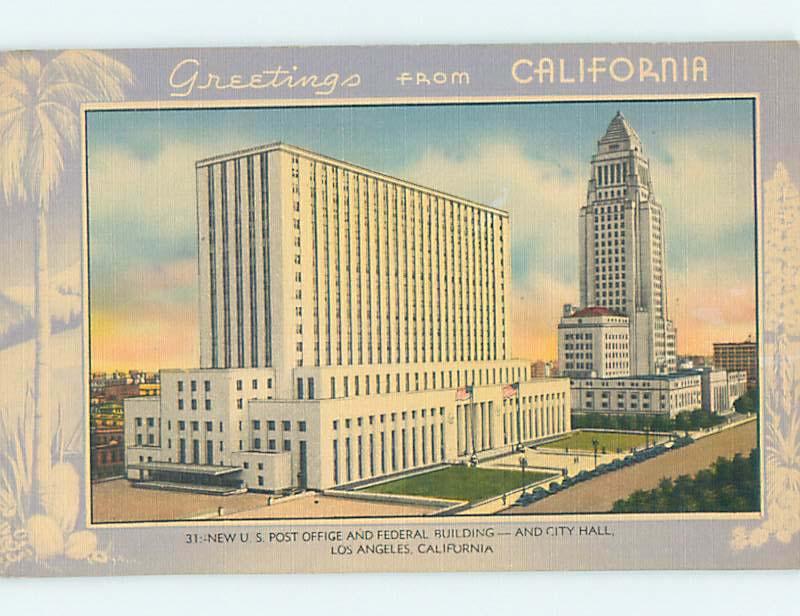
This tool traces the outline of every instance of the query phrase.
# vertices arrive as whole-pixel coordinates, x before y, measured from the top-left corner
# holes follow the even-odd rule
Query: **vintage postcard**
[[[49,576],[188,573],[737,568],[800,567],[799,249],[800,225],[800,54],[797,42],[761,43],[181,49],[0,52],[0,524],[0,574]]]

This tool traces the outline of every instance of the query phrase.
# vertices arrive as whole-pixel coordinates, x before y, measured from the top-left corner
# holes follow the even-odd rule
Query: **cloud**
[[[89,219],[91,243],[90,248],[93,267],[119,269],[118,263],[126,263],[133,255],[138,260],[158,261],[171,258],[193,256],[196,239],[195,162],[198,150],[190,145],[176,141],[168,144],[158,156],[142,160],[123,148],[100,148],[96,151],[90,151],[89,180]]]

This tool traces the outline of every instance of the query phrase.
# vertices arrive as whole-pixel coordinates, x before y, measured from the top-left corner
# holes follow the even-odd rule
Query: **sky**
[[[620,110],[639,134],[650,160],[655,196],[662,202],[666,220],[668,310],[678,329],[678,354],[711,354],[713,341],[741,340],[755,333],[755,258],[753,216],[753,120],[750,100],[512,104],[108,111],[89,112],[87,122],[91,341],[93,369],[192,367],[198,365],[198,299],[194,161],[208,156],[280,140],[509,211],[512,230],[512,355],[535,360],[556,358],[556,328],[563,303],[578,303],[578,212],[585,201],[590,159],[614,114]]]

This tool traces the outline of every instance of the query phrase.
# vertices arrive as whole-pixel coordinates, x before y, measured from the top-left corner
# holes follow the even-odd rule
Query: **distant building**
[[[701,355],[684,355],[682,356],[678,356],[677,361],[678,371],[684,370],[697,369],[706,367],[710,367],[713,365],[712,358]]]
[[[558,362],[538,360],[531,364],[531,374],[532,378],[546,378],[559,376]]]
[[[714,355],[714,367],[730,371],[746,371],[748,388],[752,389],[758,387],[758,343],[749,339],[742,342],[713,343]]]
[[[705,369],[697,371],[701,374],[702,390],[702,408],[706,411],[716,413],[723,412],[731,408],[732,403],[729,397],[728,374],[725,370],[713,369]]]
[[[160,393],[160,382],[143,382],[138,385],[138,396],[158,396]]]
[[[733,403],[739,398],[746,393],[748,388],[747,381],[747,375],[746,371],[733,371],[728,373],[728,386],[729,406],[733,408]]]
[[[92,406],[90,414],[90,440],[91,476],[92,480],[116,476],[123,476],[125,472],[124,441],[124,425],[123,406],[121,402],[102,402]]]
[[[702,409],[712,413],[724,413],[733,408],[733,402],[746,392],[746,373],[742,371],[728,373],[723,370],[705,368],[681,371],[665,375],[630,376],[626,378],[571,378],[571,400],[573,413],[632,414],[651,414],[675,416],[681,412]]]
[[[558,327],[558,359],[562,375],[573,377],[590,377],[610,378],[630,375],[629,334],[629,320],[626,316],[607,308],[599,306],[585,308],[573,312],[571,305],[564,305],[564,313]]]
[[[672,418],[684,411],[691,411],[702,407],[702,383],[701,374],[695,370],[685,373],[673,373],[666,375],[633,376],[617,378],[571,378],[571,401],[573,413],[626,414],[667,415]]]

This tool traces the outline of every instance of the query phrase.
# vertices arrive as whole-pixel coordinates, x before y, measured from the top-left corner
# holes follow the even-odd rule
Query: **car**
[[[542,487],[536,487],[531,494],[533,498],[538,500],[539,499],[544,497],[548,495],[548,493],[546,489]]]

